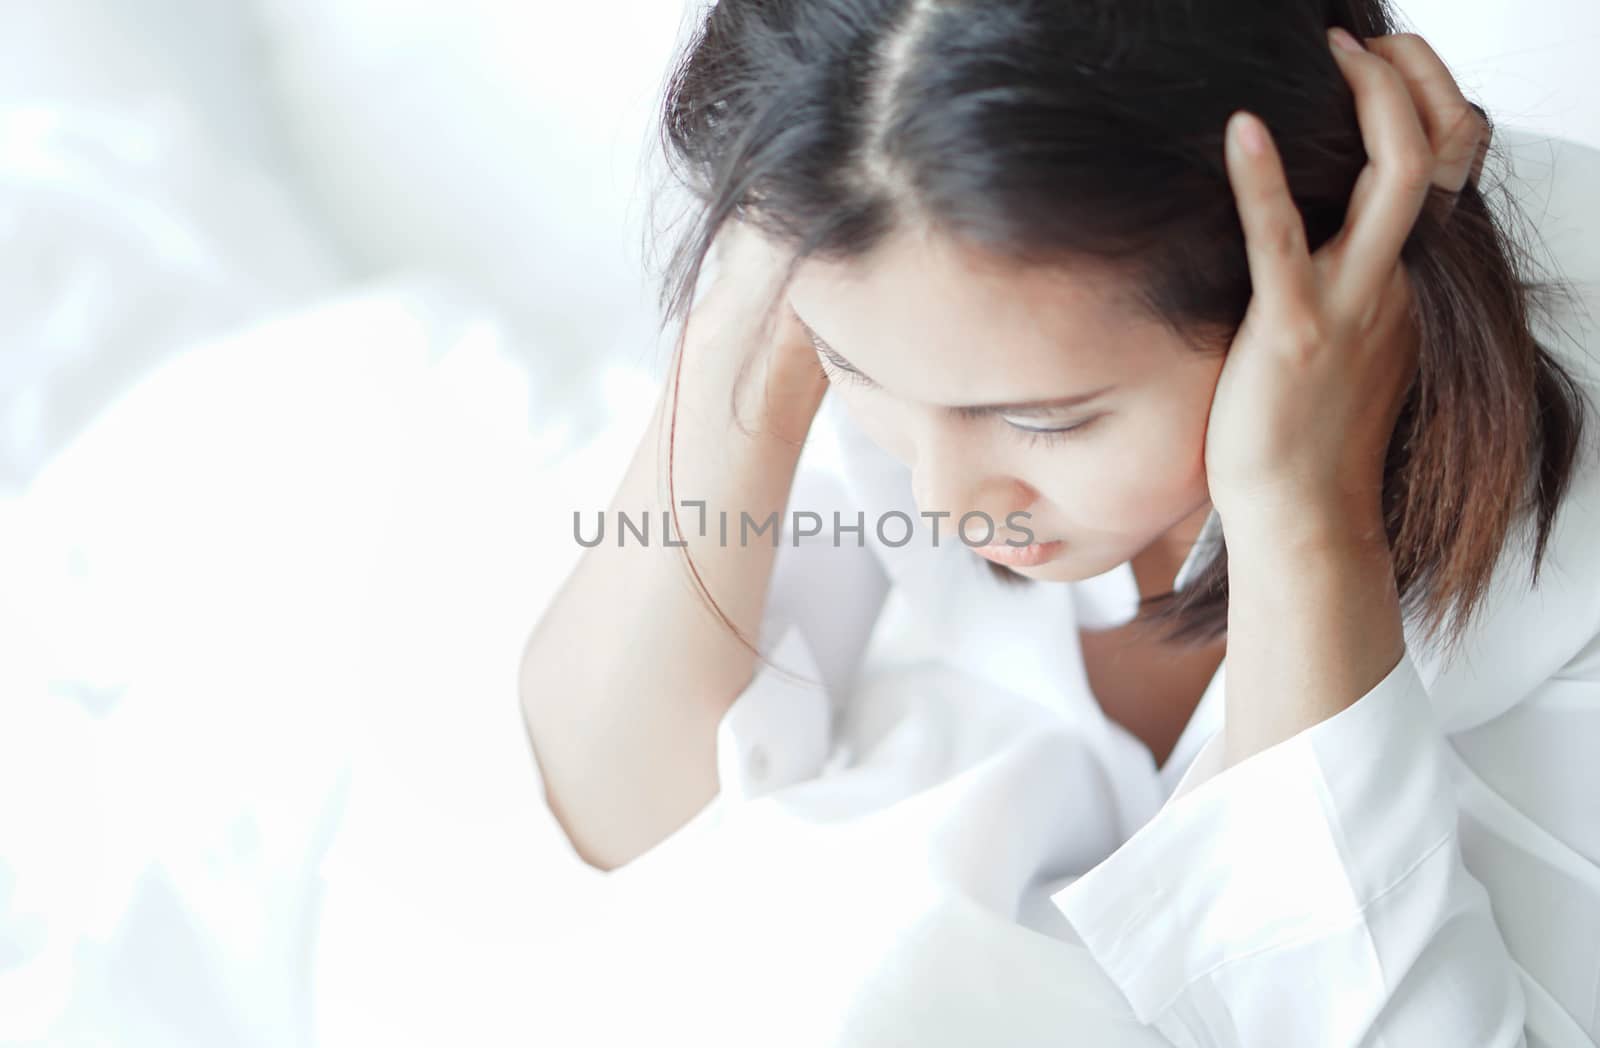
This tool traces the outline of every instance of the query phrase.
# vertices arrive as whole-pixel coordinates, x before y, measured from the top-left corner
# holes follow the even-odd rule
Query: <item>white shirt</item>
[[[1528,589],[1529,544],[1516,540],[1501,561],[1488,601],[1455,662],[1442,661],[1408,620],[1406,654],[1381,682],[1344,711],[1220,773],[1215,768],[1227,667],[1225,658],[1164,765],[1098,706],[1084,672],[1077,632],[1131,620],[1139,598],[1130,564],[1081,582],[1002,585],[945,527],[935,547],[911,497],[908,470],[869,442],[830,395],[802,459],[789,509],[822,513],[822,535],[780,547],[761,642],[776,664],[824,684],[809,688],[764,665],[722,718],[715,738],[720,794],[682,829],[606,879],[605,908],[559,949],[561,990],[534,1010],[573,1043],[613,1044],[640,1037],[705,1044],[892,1045],[1589,1046],[1600,1044],[1600,462],[1590,442],[1556,524],[1538,591]],[[1518,197],[1542,226],[1554,257],[1592,303],[1600,271],[1575,222],[1600,235],[1600,209],[1578,212],[1583,163],[1600,172],[1595,153],[1497,128],[1496,144],[1515,153]],[[1581,376],[1600,342],[1592,317],[1568,311],[1539,334]],[[914,541],[895,549],[875,533],[875,521],[894,509],[923,524]],[[1181,589],[1217,534],[1214,514],[1174,581]],[[832,509],[848,524],[865,515],[864,548],[850,532],[833,546]],[[607,1006],[586,992],[604,984]]]

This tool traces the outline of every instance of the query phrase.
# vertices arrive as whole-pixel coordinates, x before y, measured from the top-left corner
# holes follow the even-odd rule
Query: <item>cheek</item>
[[[1205,414],[1171,406],[1130,415],[1121,412],[1100,440],[1041,454],[1058,462],[1057,468],[1040,474],[1049,477],[1047,490],[1051,503],[1086,535],[1142,539],[1154,530],[1163,529],[1207,497],[1204,463]]]

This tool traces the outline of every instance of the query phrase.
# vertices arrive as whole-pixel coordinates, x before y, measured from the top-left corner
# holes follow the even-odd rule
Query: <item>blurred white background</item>
[[[0,1045],[286,1045],[520,1043],[541,995],[537,944],[597,882],[548,838],[515,699],[514,668],[525,633],[577,554],[566,513],[576,498],[603,507],[644,424],[665,355],[648,271],[654,106],[690,10],[676,0],[593,3],[379,0],[0,0],[0,515]],[[1498,122],[1600,148],[1600,6],[1589,0],[1410,1],[1403,9]]]

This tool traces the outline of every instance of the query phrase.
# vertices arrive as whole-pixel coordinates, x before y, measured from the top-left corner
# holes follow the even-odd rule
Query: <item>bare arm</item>
[[[695,591],[680,549],[665,546],[659,529],[669,505],[664,481],[671,377],[608,512],[606,541],[586,550],[532,632],[524,652],[519,683],[522,709],[551,810],[581,858],[602,870],[624,865],[682,826],[717,794],[714,728],[753,676],[756,657],[732,636]],[[760,242],[742,239],[727,255],[717,282],[695,307],[684,346],[674,454],[675,484],[682,540],[713,597],[746,637],[757,637],[776,553],[769,533],[738,542],[740,512],[759,522],[784,513],[804,439],[827,386],[813,352],[792,324],[785,304],[768,340],[756,345],[755,311],[773,260]],[[617,511],[634,518],[648,510],[650,542],[616,544]],[[729,408],[740,360],[754,351],[756,358],[737,407],[749,434],[736,427]],[[682,502],[704,499],[707,527],[701,537],[699,511]],[[727,545],[719,543],[718,513],[729,520]]]
[[[1391,554],[1380,526],[1329,528],[1327,536],[1298,541],[1292,524],[1254,534],[1240,527],[1237,547],[1230,541],[1229,578],[1228,683],[1224,767],[1229,767],[1344,710],[1385,678],[1405,654],[1405,640]]]

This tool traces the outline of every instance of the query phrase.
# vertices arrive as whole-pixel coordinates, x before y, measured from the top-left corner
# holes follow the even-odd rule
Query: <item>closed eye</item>
[[[1009,428],[1023,437],[1030,446],[1043,444],[1052,445],[1071,438],[1079,434],[1104,415],[1096,415],[1082,422],[1067,427],[1051,428],[1041,428],[1018,425],[1012,422],[1006,422]]]
[[[813,337],[813,346],[817,349],[824,372],[832,379],[839,378],[849,382],[875,388],[876,383],[859,371],[834,356],[824,347],[817,344]]]
[[[1003,419],[1009,430],[1027,442],[1029,446],[1058,444],[1075,436],[1102,417],[1103,413],[1073,425],[1064,427],[1039,427],[1022,424],[1010,419]],[[825,346],[819,344],[813,335],[812,343],[819,356],[819,361],[826,375],[832,380],[839,380],[869,388],[875,388],[877,384],[867,376],[836,356]],[[979,414],[978,418],[991,417]]]

